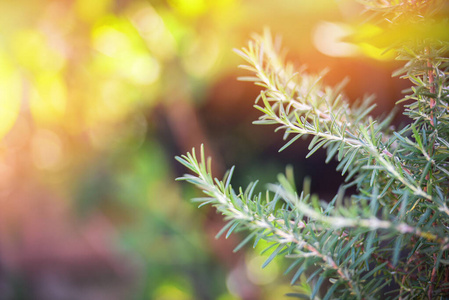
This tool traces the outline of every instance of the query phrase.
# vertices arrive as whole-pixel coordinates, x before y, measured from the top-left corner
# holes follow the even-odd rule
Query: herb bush
[[[369,115],[373,108],[372,97],[367,97],[359,103],[351,104],[342,92],[343,86],[331,87],[324,85],[319,76],[310,75],[303,71],[297,72],[291,63],[285,63],[279,46],[268,33],[254,38],[245,49],[235,51],[248,63],[243,67],[253,75],[239,79],[252,82],[263,88],[254,105],[262,114],[255,124],[276,125],[276,130],[284,133],[285,144],[280,150],[290,146],[304,136],[312,136],[307,157],[323,147],[327,152],[326,162],[336,158],[339,162],[337,169],[346,176],[345,183],[331,201],[324,201],[315,196],[296,189],[292,172],[288,168],[285,175],[279,175],[278,183],[268,185],[266,193],[254,194],[257,181],[244,188],[234,189],[230,184],[234,168],[227,172],[221,181],[211,175],[210,160],[206,160],[202,147],[198,158],[194,150],[176,159],[194,173],[179,178],[195,185],[205,193],[204,197],[192,199],[202,205],[211,204],[228,222],[217,236],[243,231],[250,232],[235,250],[250,242],[268,241],[273,249],[264,266],[280,255],[292,261],[285,273],[290,273],[292,285],[299,283],[304,273],[312,289],[309,295],[294,293],[290,295],[314,299],[378,299],[382,297],[394,299],[447,299],[449,295],[449,106],[449,67],[447,30],[449,23],[438,13],[445,1],[360,1],[376,16],[387,20],[389,25],[382,24],[394,39],[388,46],[406,64],[394,74],[411,81],[411,87],[397,104],[405,102],[404,114],[411,120],[404,128],[392,129],[391,122],[393,114],[375,119]],[[349,196],[345,190],[351,186],[357,191]]]

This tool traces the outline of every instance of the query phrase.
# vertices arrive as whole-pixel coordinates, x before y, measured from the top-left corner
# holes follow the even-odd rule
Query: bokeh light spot
[[[142,84],[142,85],[154,83],[159,77],[160,71],[160,67],[159,63],[155,59],[148,55],[139,55],[134,58],[129,67],[128,78],[133,82],[137,84]]]
[[[125,34],[114,28],[110,26],[105,25],[97,28],[93,31],[94,42],[94,48],[103,54],[108,56],[117,58],[122,57],[129,52],[130,47],[128,38]]]
[[[39,169],[50,170],[56,170],[60,168],[62,164],[63,160],[63,144],[60,138],[54,132],[47,130],[43,129],[39,129],[34,135],[31,142],[31,153],[34,165]]]
[[[327,22],[320,22],[316,27],[313,34],[313,41],[316,48],[322,53],[329,56],[336,57],[342,57],[353,56],[357,54],[358,52],[357,46],[342,41],[342,38],[353,32],[349,26],[343,24]]]
[[[130,108],[130,104],[134,103],[137,97],[131,93],[127,93],[128,91],[128,87],[123,81],[115,79],[111,79],[102,83],[99,87],[101,91],[100,93],[101,97],[97,103],[96,112],[94,118],[98,120],[108,121],[112,121],[119,120],[129,112]]]
[[[204,0],[169,0],[169,4],[178,11],[182,14],[189,17],[195,17],[205,13],[205,12],[207,8],[206,1]]]
[[[257,255],[251,257],[251,255],[247,261],[247,273],[249,280],[255,284],[262,285],[268,284],[274,281],[278,277],[279,273],[279,269],[278,262],[274,260],[264,268],[261,267],[268,257]]]
[[[130,20],[147,45],[150,51],[160,60],[164,61],[172,58],[175,53],[176,42],[166,27],[162,18],[155,10],[152,6],[146,6],[137,10],[131,15]]]
[[[12,48],[18,63],[24,68],[36,73],[42,72],[42,71],[55,73],[61,70],[66,62],[63,54],[57,51],[54,47],[50,47],[46,36],[40,31],[26,29],[18,32],[12,37]]]
[[[155,291],[155,295],[154,300],[171,300],[175,299],[180,300],[193,300],[190,290],[189,286],[187,286],[187,283],[175,279],[171,282],[163,284]]]
[[[75,9],[79,17],[83,20],[87,22],[93,22],[101,16],[107,11],[108,11],[111,6],[111,0],[97,0],[93,1],[89,0],[77,0],[75,3]]]
[[[4,54],[0,49],[0,139],[2,139],[7,132],[12,128],[19,114],[22,94],[22,83],[20,76],[8,62]]]
[[[30,88],[30,109],[32,114],[36,121],[46,123],[56,123],[64,118],[66,112],[67,92],[67,88],[64,81],[59,76],[47,75],[43,75],[35,79],[34,86]]]
[[[209,34],[206,38],[198,39],[192,42],[184,57],[182,61],[184,67],[189,74],[198,77],[202,77],[207,75],[211,70],[216,63],[220,53],[220,41],[213,34]]]

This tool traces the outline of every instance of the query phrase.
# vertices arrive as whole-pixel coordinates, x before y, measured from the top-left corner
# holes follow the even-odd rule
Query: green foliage
[[[211,204],[229,221],[218,236],[248,229],[250,233],[235,250],[254,240],[254,246],[261,240],[272,242],[273,252],[264,265],[268,264],[278,255],[292,260],[286,272],[292,274],[291,284],[301,283],[301,276],[307,271],[308,282],[314,283],[308,297],[312,299],[379,299],[380,295],[393,299],[441,299],[449,294],[449,179],[449,117],[448,108],[449,92],[448,57],[449,44],[446,40],[417,35],[417,39],[402,41],[394,46],[398,59],[406,61],[405,66],[396,73],[411,81],[412,86],[409,94],[399,102],[407,101],[405,112],[411,123],[396,131],[390,129],[391,114],[385,118],[374,119],[369,115],[374,107],[371,96],[351,105],[342,92],[344,84],[334,87],[324,86],[320,76],[312,76],[301,70],[296,72],[291,64],[285,63],[279,43],[267,32],[262,36],[255,36],[245,49],[236,51],[248,64],[241,67],[251,72],[252,76],[239,78],[263,87],[255,106],[262,114],[256,124],[277,126],[276,131],[283,131],[286,142],[281,151],[303,136],[312,136],[307,157],[323,147],[327,152],[326,162],[336,158],[340,162],[337,169],[346,176],[346,183],[332,201],[327,202],[305,192],[297,191],[291,171],[279,176],[279,183],[269,185],[266,194],[253,194],[257,181],[246,188],[233,189],[230,183],[234,167],[220,180],[212,177],[210,166],[202,149],[198,159],[194,151],[176,159],[194,173],[178,179],[190,182],[202,190],[207,196],[193,200],[201,205]],[[380,10],[386,15],[396,13],[396,22],[408,22],[404,5],[395,4]],[[423,20],[431,19],[434,9],[420,7],[419,12]],[[356,186],[357,194],[345,196],[347,186]]]

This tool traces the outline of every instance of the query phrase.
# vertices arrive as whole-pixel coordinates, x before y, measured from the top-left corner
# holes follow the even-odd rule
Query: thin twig
[[[436,92],[434,82],[434,76],[433,67],[431,62],[429,58],[427,61],[428,73],[428,77],[430,89],[430,93],[433,94]],[[430,107],[431,111],[430,116],[430,122],[432,126],[435,126],[434,121],[434,115],[433,108],[435,107],[436,103],[434,98],[432,96],[430,99]],[[425,52],[428,56],[430,52],[430,51],[429,47],[427,47],[425,48]]]
[[[433,293],[436,279],[437,271],[436,267],[437,263],[437,257],[435,252],[433,255],[434,262],[434,266],[432,270],[431,276],[429,289],[428,292],[428,296],[429,300],[432,300]]]

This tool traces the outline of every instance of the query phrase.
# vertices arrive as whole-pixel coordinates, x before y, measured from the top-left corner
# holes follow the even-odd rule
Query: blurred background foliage
[[[405,84],[391,79],[389,74],[398,65],[366,45],[358,47],[337,40],[352,31],[351,25],[360,20],[362,8],[353,1],[241,0],[18,0],[0,2],[0,198],[0,299],[277,299],[290,290],[288,276],[280,276],[285,269],[280,262],[274,262],[264,270],[260,268],[266,255],[259,254],[267,244],[233,254],[232,250],[238,242],[238,237],[213,239],[223,224],[220,216],[205,208],[199,210],[185,199],[195,196],[195,191],[179,185],[173,180],[184,172],[172,158],[204,143],[215,163],[215,174],[220,177],[231,164],[238,164],[234,185],[245,185],[251,180],[273,181],[288,163],[293,163],[300,182],[306,173],[319,180],[313,181],[312,188],[323,196],[334,193],[341,181],[333,166],[322,166],[320,153],[309,161],[303,161],[307,149],[289,149],[278,155],[281,137],[271,133],[272,129],[255,127],[250,124],[259,115],[251,108],[258,89],[237,81],[239,59],[231,50],[245,45],[252,32],[261,32],[267,25],[273,33],[279,33],[290,50],[289,57],[299,64],[306,63],[311,71],[330,70],[326,80],[333,85],[347,76],[353,78],[346,91],[353,100],[368,92],[377,92],[381,106],[377,113],[390,110]],[[307,284],[301,290],[307,294]]]

